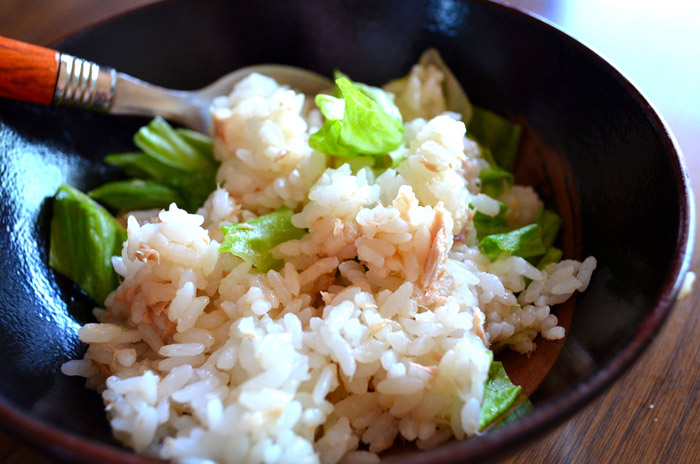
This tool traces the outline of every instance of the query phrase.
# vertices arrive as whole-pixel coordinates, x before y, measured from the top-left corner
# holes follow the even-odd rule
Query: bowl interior
[[[661,122],[637,91],[601,58],[548,24],[501,5],[478,1],[418,0],[363,1],[209,2],[178,0],[153,5],[94,27],[57,44],[57,48],[166,87],[194,90],[239,67],[257,63],[288,63],[329,75],[337,67],[360,81],[378,84],[406,73],[425,48],[437,47],[474,102],[525,124],[525,141],[517,171],[519,181],[534,183],[549,206],[558,208],[565,219],[566,250],[570,257],[596,256],[599,266],[587,291],[578,298],[566,343],[550,348],[562,354],[533,396],[536,411],[514,426],[410,458],[421,462],[493,455],[560,420],[617,376],[646,343],[673,303],[679,275],[687,263],[690,206],[684,169]],[[48,231],[52,197],[60,184],[68,183],[85,191],[119,175],[100,161],[106,154],[133,150],[131,136],[146,120],[29,106],[0,100],[0,256],[5,270],[0,280],[0,345],[7,353],[0,367],[2,407],[24,418],[38,431],[61,430],[47,441],[63,440],[59,454],[76,445],[64,440],[68,435],[107,453],[105,461],[125,456],[111,437],[99,395],[84,389],[82,381],[60,375],[59,366],[83,351],[76,334],[79,324],[90,320],[91,303],[72,284],[48,268]],[[406,463],[408,455],[393,457]]]

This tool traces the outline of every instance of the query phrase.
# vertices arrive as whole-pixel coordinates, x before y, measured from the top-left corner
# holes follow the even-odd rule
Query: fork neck
[[[104,66],[63,53],[60,53],[58,75],[53,96],[52,104],[58,106],[65,106],[102,111],[109,111],[112,105],[117,77],[116,71],[112,68]]]

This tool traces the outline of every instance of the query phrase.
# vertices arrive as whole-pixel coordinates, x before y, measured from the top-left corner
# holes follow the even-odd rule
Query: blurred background
[[[681,0],[510,0],[505,2],[543,16],[605,57],[637,85],[666,120],[680,144],[688,163],[690,172],[696,172],[700,166],[700,2]],[[696,179],[692,179],[696,192],[699,185]]]
[[[650,463],[655,462],[700,463],[700,349],[695,339],[700,330],[700,315],[695,310],[700,299],[696,290],[676,306],[658,337],[632,369],[599,398],[557,429],[504,461],[508,463],[559,462],[595,463],[616,462]],[[700,30],[700,3],[689,0],[508,0],[507,3],[545,18],[604,56],[637,85],[664,118],[678,141],[685,158],[695,193],[700,191]],[[80,29],[134,8],[164,0],[0,0],[0,35],[19,39],[41,45],[48,45]],[[0,463],[54,463],[51,459],[16,441],[11,434],[0,433]],[[692,267],[698,273],[697,252]]]

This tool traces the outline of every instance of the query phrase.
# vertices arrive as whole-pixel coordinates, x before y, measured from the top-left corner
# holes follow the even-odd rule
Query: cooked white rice
[[[307,137],[321,125],[317,110],[310,110],[304,97],[264,76],[253,75],[238,84],[230,96],[219,99],[214,110],[216,155],[222,163],[218,176],[220,186],[196,214],[189,214],[172,204],[168,210],[135,215],[128,218],[128,240],[112,264],[124,281],[106,300],[107,311],[95,310],[100,323],[84,325],[78,337],[89,346],[84,359],[65,363],[63,373],[86,377],[88,386],[101,392],[115,436],[137,452],[181,462],[350,463],[379,462],[378,454],[402,437],[423,449],[478,433],[480,404],[491,358],[488,347],[506,346],[525,354],[535,349],[534,338],[561,339],[565,335],[550,307],[585,289],[596,263],[593,257],[581,262],[566,260],[540,271],[522,258],[504,256],[492,262],[480,253],[471,221],[475,210],[494,215],[499,205],[478,191],[479,147],[465,138],[465,127],[457,115],[446,113],[439,70],[416,67],[406,81],[392,86],[406,119],[404,162],[376,177],[369,168],[353,173],[348,165],[327,169],[325,156],[311,150]],[[257,274],[250,264],[230,254],[218,252],[222,238],[219,226],[249,220],[284,205],[296,210],[292,223],[309,231],[303,238],[278,245],[274,255],[285,260],[284,268]],[[517,227],[532,222],[541,203],[533,189],[515,186],[500,199],[512,207],[508,223]]]

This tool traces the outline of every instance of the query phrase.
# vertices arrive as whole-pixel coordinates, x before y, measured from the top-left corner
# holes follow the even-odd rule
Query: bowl
[[[55,48],[169,88],[195,89],[236,68],[255,63],[288,63],[328,75],[336,68],[349,72],[355,80],[378,84],[406,73],[424,49],[436,47],[476,103],[524,124],[524,137],[516,168],[517,181],[534,185],[547,204],[560,212],[564,220],[563,248],[567,257],[595,256],[599,264],[588,290],[556,313],[569,327],[566,342],[543,344],[531,360],[503,354],[514,381],[524,383],[536,408],[519,421],[465,441],[453,441],[430,451],[396,450],[385,460],[397,462],[442,462],[490,459],[514,450],[573,414],[618,378],[649,343],[674,304],[690,260],[694,219],[687,172],[673,137],[648,101],[621,73],[594,52],[541,19],[502,4],[473,0],[312,1],[200,2],[193,0],[172,0],[130,12],[61,41]],[[67,360],[80,356],[84,349],[76,335],[80,324],[91,320],[92,302],[65,279],[48,269],[48,231],[53,193],[64,182],[86,191],[119,175],[101,161],[106,154],[132,150],[132,133],[146,121],[0,101],[0,258],[5,265],[0,281],[0,345],[6,354],[0,369],[0,421],[27,441],[68,462],[153,462],[119,446],[110,433],[99,395],[85,389],[81,380],[63,376],[58,368]]]

